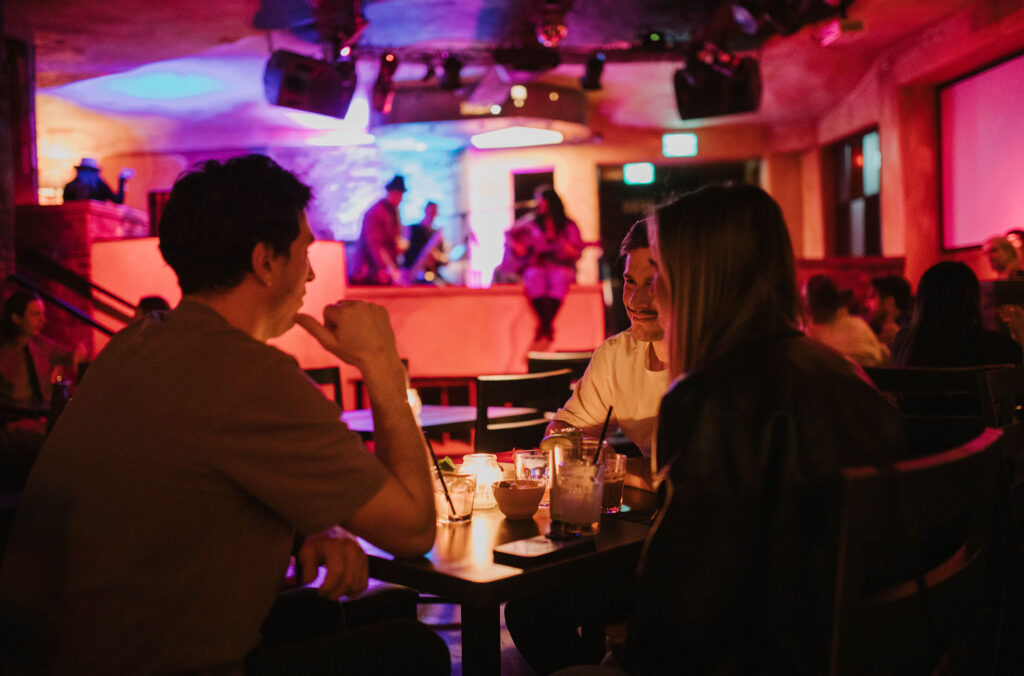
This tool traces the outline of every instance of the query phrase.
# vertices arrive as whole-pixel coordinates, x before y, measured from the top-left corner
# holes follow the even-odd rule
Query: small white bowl
[[[499,508],[508,519],[527,519],[532,517],[537,511],[546,487],[546,482],[539,480],[513,480],[498,481],[493,484],[493,492]]]

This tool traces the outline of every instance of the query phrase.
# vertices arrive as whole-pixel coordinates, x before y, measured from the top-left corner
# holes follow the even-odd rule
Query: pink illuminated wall
[[[133,302],[146,295],[163,295],[174,307],[180,299],[181,295],[174,272],[164,261],[159,251],[157,237],[99,242],[92,244],[92,281]],[[344,246],[339,242],[316,241],[310,248],[309,257],[317,278],[307,286],[302,311],[319,317],[324,306],[345,297],[346,290]],[[305,367],[329,366],[340,363],[303,330],[293,326],[287,333],[272,341],[276,346],[294,356]],[[106,342],[106,338],[97,333],[95,343],[97,352]]]
[[[979,245],[991,236],[1000,235],[1011,229],[1024,229],[1024,65],[1024,54],[945,87],[940,93],[943,229],[943,247],[953,249]]]

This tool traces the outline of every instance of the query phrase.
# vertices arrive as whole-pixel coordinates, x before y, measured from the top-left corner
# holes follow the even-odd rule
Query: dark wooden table
[[[581,584],[599,591],[603,584],[633,574],[645,539],[650,529],[650,524],[633,518],[653,509],[655,497],[651,493],[627,487],[625,491],[625,503],[634,507],[630,513],[604,516],[594,549],[526,569],[493,563],[492,549],[498,544],[546,533],[550,522],[548,509],[542,509],[530,520],[507,520],[498,509],[475,511],[471,522],[459,525],[439,525],[434,547],[425,558],[397,559],[365,542],[364,548],[369,556],[370,575],[375,578],[408,586],[461,605],[461,621],[463,672],[466,676],[500,674],[500,604],[512,599]]]
[[[475,406],[455,406],[423,405],[420,418],[422,429],[426,432],[452,432],[474,429],[477,415]],[[356,409],[356,410],[342,412],[341,419],[349,428],[365,438],[373,438],[373,421],[371,409]],[[490,407],[487,414],[492,418],[520,416],[536,413],[535,409],[516,407]]]

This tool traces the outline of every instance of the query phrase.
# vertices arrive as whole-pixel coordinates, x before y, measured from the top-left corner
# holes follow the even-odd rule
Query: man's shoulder
[[[254,339],[243,331],[231,325],[213,309],[201,303],[185,300],[176,308],[159,316],[146,318],[125,328],[112,339],[105,352],[138,352],[153,356],[160,355],[162,363],[181,362],[194,366],[201,364],[206,368],[224,371],[237,367],[245,370],[262,369],[274,364],[296,368],[297,364],[294,358],[274,347]]]
[[[613,358],[642,358],[644,354],[643,346],[647,345],[634,337],[630,329],[625,330],[606,339],[594,350],[594,358],[608,359]]]

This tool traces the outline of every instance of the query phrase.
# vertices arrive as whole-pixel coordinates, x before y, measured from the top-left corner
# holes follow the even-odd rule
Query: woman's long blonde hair
[[[709,186],[684,195],[656,209],[648,221],[652,247],[659,264],[658,272],[667,291],[671,310],[665,318],[672,377],[687,373],[736,347],[740,342],[797,327],[800,310],[791,241],[779,206],[766,192],[750,184]]]

